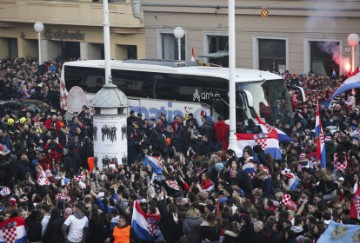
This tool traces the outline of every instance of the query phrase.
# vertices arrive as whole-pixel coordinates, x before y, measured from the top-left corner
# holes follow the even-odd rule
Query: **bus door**
[[[254,108],[253,107],[254,105],[253,98],[250,92],[246,90],[242,89],[237,91],[236,104],[236,116],[237,121],[244,122],[244,124],[246,123],[248,119],[257,117],[256,116],[256,112]]]

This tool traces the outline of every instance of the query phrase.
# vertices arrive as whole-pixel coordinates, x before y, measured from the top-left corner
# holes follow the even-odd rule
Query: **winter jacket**
[[[201,242],[199,229],[201,224],[205,221],[203,219],[200,215],[200,217],[186,217],[183,224],[183,232],[185,236],[182,242],[185,243],[199,243]]]
[[[179,240],[182,236],[183,235],[181,230],[182,228],[182,223],[181,221],[175,222],[174,218],[171,212],[169,212],[164,201],[160,201],[156,204],[159,210],[161,216],[159,224],[159,227],[166,242],[174,242]]]
[[[224,234],[224,238],[223,243],[235,243],[239,242],[238,238],[239,234],[229,230],[225,230]]]
[[[28,238],[29,242],[34,242],[41,241],[41,229],[42,231],[41,219],[34,219],[36,220],[27,221],[28,226],[27,235],[28,233]]]
[[[106,237],[106,226],[104,221],[100,215],[100,222],[97,226],[91,218],[89,221],[89,236],[86,241],[87,243],[96,242],[104,242]]]
[[[51,216],[44,235],[43,238],[43,242],[46,243],[61,243],[65,242],[64,236],[62,233],[62,226],[64,222],[64,220],[62,216],[61,215],[60,210],[56,208],[51,212]]]
[[[252,223],[249,224],[241,226],[241,230],[238,237],[238,242],[251,242],[254,231],[254,228]]]
[[[264,194],[265,197],[269,197],[271,195],[275,195],[275,191],[271,177],[267,177],[263,182],[263,186]]]
[[[267,238],[265,233],[264,230],[262,230],[258,232],[253,232],[252,237],[252,241],[250,242],[255,243],[265,243],[267,242]]]
[[[215,133],[216,135],[216,141],[221,143],[225,138],[224,139],[223,134],[222,130],[223,130],[225,126],[225,122],[223,120],[219,120],[221,121],[216,122],[214,126]]]
[[[214,226],[208,225],[210,224],[206,221],[204,221],[200,226],[200,230],[199,230],[202,243],[212,243],[219,242],[220,237],[219,236],[219,230]]]

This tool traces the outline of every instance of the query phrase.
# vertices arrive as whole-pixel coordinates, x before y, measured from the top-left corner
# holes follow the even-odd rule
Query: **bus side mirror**
[[[244,90],[245,93],[247,98],[248,106],[250,107],[254,107],[254,103],[252,94],[247,90]]]

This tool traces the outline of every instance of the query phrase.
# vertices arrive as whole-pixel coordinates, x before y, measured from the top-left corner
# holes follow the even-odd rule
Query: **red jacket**
[[[226,124],[225,123],[223,120],[219,120],[221,121],[216,122],[214,126],[214,128],[216,136],[216,141],[218,142],[222,142],[223,140],[223,135],[222,131],[224,128]]]
[[[213,186],[213,184],[211,180],[209,179],[205,179],[207,180],[202,180],[200,184],[200,185],[203,190],[207,190],[208,189],[212,186]]]
[[[54,123],[51,118],[48,118],[45,122],[45,124],[44,124],[46,128],[50,131],[55,131],[59,132],[61,127],[61,124],[57,119]]]
[[[225,124],[225,125],[222,131],[222,150],[225,151],[228,149],[229,143],[229,134],[230,126]]]

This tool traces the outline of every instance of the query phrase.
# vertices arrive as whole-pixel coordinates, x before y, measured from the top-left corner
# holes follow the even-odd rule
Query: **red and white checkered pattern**
[[[179,186],[176,180],[167,180],[166,182],[168,186],[175,190],[180,190]]]
[[[265,150],[267,146],[267,143],[266,138],[256,138],[255,141],[258,145],[260,145],[263,150]]]
[[[150,234],[150,235],[154,236],[159,235],[159,228],[156,224],[150,223],[148,225],[148,231]]]
[[[74,178],[77,182],[78,180],[78,182],[86,179],[86,176],[84,174],[80,174],[82,175],[76,176]]]
[[[282,203],[287,206],[290,210],[296,211],[296,207],[297,207],[295,202],[291,200],[291,195],[287,194],[285,194],[281,203]]]
[[[56,195],[56,200],[64,202],[68,202],[72,199],[69,197],[70,196],[60,193]]]
[[[38,180],[37,180],[39,185],[42,186],[46,186],[50,185],[50,184],[49,180],[45,177],[41,176],[38,176]]]
[[[16,224],[12,224],[8,226],[7,226],[2,229],[3,237],[6,241],[8,243],[15,243],[17,237]]]
[[[270,124],[265,123],[265,127],[267,128],[268,132],[268,133],[272,133],[275,129],[274,127],[269,125]]]
[[[334,164],[335,169],[340,170],[345,170],[347,167],[347,162],[343,163],[338,162]]]
[[[1,191],[0,190],[0,195],[3,196],[7,196],[11,194],[11,190],[7,187],[3,187]]]
[[[60,83],[60,105],[62,110],[67,110],[67,98],[69,94],[66,88],[64,80],[61,80]]]
[[[291,198],[291,195],[289,194],[285,194],[282,200],[282,203],[286,205],[290,202]]]

